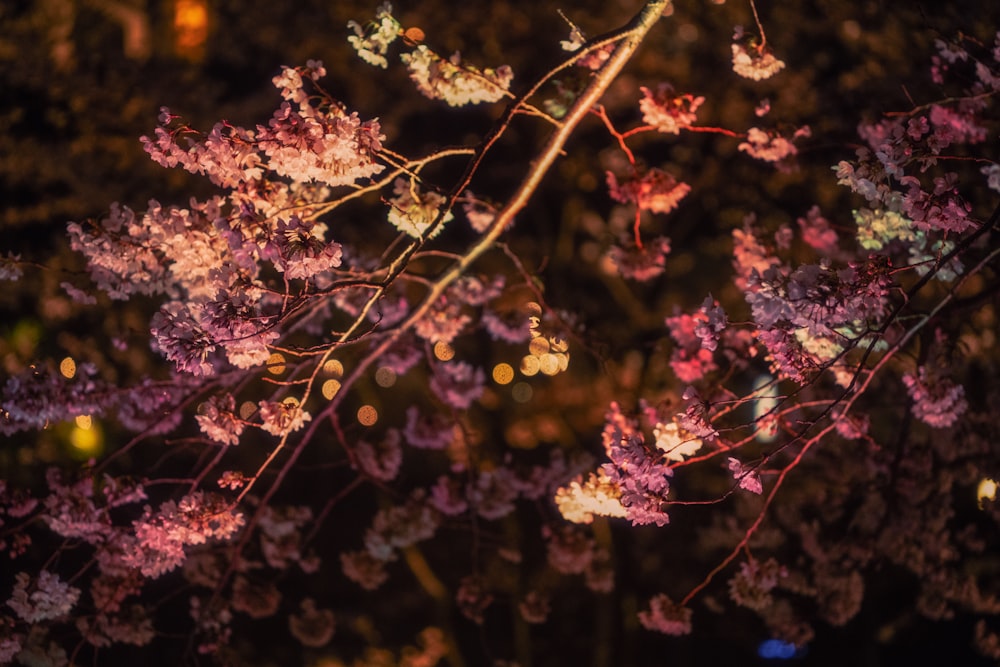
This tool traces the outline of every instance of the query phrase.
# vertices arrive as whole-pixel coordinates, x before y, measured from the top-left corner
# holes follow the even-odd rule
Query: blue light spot
[[[788,659],[796,657],[798,651],[794,644],[775,639],[769,639],[761,643],[758,648],[758,653],[760,657],[767,659]]]

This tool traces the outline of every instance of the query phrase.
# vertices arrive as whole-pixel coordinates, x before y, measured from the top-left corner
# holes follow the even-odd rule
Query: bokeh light
[[[375,380],[378,385],[384,388],[392,387],[397,382],[397,374],[391,367],[379,367],[375,374]]]
[[[277,353],[272,353],[267,361],[267,368],[268,372],[275,375],[279,375],[285,372],[286,368],[284,355]]]
[[[365,426],[372,426],[377,422],[379,417],[378,412],[373,406],[365,404],[359,408],[357,414],[357,418],[360,423]]]
[[[76,375],[77,368],[75,360],[70,357],[65,357],[60,363],[59,369],[61,374],[68,379],[72,379]]]
[[[327,400],[331,400],[341,389],[341,382],[335,379],[329,379],[324,382],[321,388],[322,394]]]
[[[510,364],[504,363],[500,363],[493,367],[492,376],[493,380],[498,384],[503,385],[509,384],[514,379],[514,369]]]

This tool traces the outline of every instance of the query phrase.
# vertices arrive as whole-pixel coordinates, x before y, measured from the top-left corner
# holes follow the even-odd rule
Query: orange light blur
[[[174,0],[173,24],[175,39],[175,48],[178,54],[185,57],[195,59],[200,58],[209,33],[209,14],[206,0]]]

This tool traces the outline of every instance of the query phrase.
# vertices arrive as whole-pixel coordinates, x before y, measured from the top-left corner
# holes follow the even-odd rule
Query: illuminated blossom
[[[758,495],[762,494],[762,483],[759,475],[753,467],[745,467],[737,458],[729,457],[727,463],[729,469],[733,476],[739,483],[739,487]]]
[[[326,243],[317,233],[317,226],[294,215],[287,220],[279,220],[275,233],[262,251],[261,256],[272,261],[276,269],[283,272],[288,279],[310,279],[316,274],[340,266],[342,259],[342,246],[335,242]]]
[[[680,200],[690,192],[691,188],[685,183],[677,181],[672,175],[659,169],[653,168],[641,174],[636,173],[620,183],[614,173],[608,171],[606,176],[610,197],[622,203],[634,203],[641,209],[657,213],[667,213],[677,207]]]
[[[486,231],[492,225],[497,213],[496,209],[492,206],[475,198],[471,191],[466,190],[462,207],[469,225],[477,232],[482,233]]]
[[[645,123],[654,127],[660,132],[674,134],[679,134],[680,130],[691,127],[697,119],[696,112],[698,108],[704,101],[704,97],[687,94],[675,95],[672,87],[665,83],[659,85],[655,93],[644,87],[640,87],[643,97],[639,104]]]
[[[915,416],[934,428],[945,428],[954,424],[966,411],[968,407],[963,386],[955,383],[944,377],[933,377],[923,365],[914,373],[906,373],[902,379],[913,402],[912,411]]]
[[[666,256],[671,250],[669,238],[664,237],[657,237],[639,247],[630,241],[613,245],[608,249],[608,257],[623,277],[642,282],[650,280],[662,274],[666,263]]]
[[[319,112],[304,101],[298,110],[285,101],[273,114],[266,127],[258,125],[256,145],[263,154],[262,163],[275,174],[301,182],[317,182],[332,186],[347,185],[380,172],[384,167],[373,160],[381,147],[382,136],[377,120],[361,121],[356,113],[349,114],[332,105],[326,112]]]
[[[718,368],[714,361],[712,350],[704,346],[700,332],[704,333],[704,329],[707,319],[703,316],[693,316],[681,313],[665,319],[665,324],[670,331],[670,335],[676,344],[671,354],[670,365],[677,378],[686,383],[696,382]]]
[[[395,196],[389,199],[390,208],[388,214],[388,220],[396,229],[414,238],[423,238],[426,231],[436,222],[434,229],[426,238],[432,238],[438,235],[446,223],[453,219],[453,214],[449,210],[441,217],[440,208],[446,201],[443,196],[433,191],[421,192],[417,185],[402,178],[397,178],[394,183]]]
[[[802,232],[802,240],[818,252],[828,256],[835,255],[838,251],[838,236],[827,219],[823,217],[818,206],[813,206],[807,213],[806,217],[801,217],[796,220]]]
[[[770,78],[785,67],[785,63],[774,56],[770,49],[766,48],[747,47],[735,42],[732,46],[732,53],[733,71],[742,77],[757,81]]]
[[[58,576],[46,570],[42,570],[34,581],[26,572],[16,574],[14,587],[10,598],[6,603],[23,621],[33,624],[44,620],[60,618],[68,614],[78,601],[81,591],[60,580]]]
[[[664,456],[669,460],[677,462],[682,461],[698,452],[704,443],[701,439],[682,432],[676,422],[665,424],[659,423],[654,426],[653,432],[655,440],[655,447],[664,452]]]
[[[231,394],[223,394],[224,395],[210,397],[208,401],[201,404],[196,419],[203,433],[214,441],[228,445],[237,445],[245,424],[235,414],[235,400]]]
[[[311,420],[311,415],[303,410],[298,403],[291,401],[282,402],[262,401],[258,403],[261,420],[261,429],[276,436],[283,436],[301,429],[305,423]]]
[[[401,34],[401,25],[392,15],[392,5],[388,2],[383,2],[377,9],[375,19],[363,27],[353,20],[348,22],[347,26],[355,33],[348,37],[348,41],[362,59],[370,64],[386,69],[388,62],[385,56],[391,43]]]
[[[648,450],[634,420],[625,417],[616,403],[612,403],[607,413],[602,439],[609,461],[601,466],[600,470],[620,491],[620,501],[626,512],[626,517],[635,525],[654,523],[661,526],[669,522],[669,516],[663,509],[669,489],[668,479],[673,475],[672,469],[663,462],[664,455]]]
[[[125,566],[139,569],[143,575],[149,578],[156,578],[180,566],[185,558],[185,547],[204,544],[211,540],[224,540],[233,536],[244,523],[243,513],[232,511],[226,500],[219,496],[197,491],[184,497],[179,501],[165,501],[155,512],[147,505],[143,517],[133,522],[133,537],[128,538],[129,546],[122,554],[122,561]]]
[[[692,610],[674,603],[666,594],[658,594],[650,600],[649,609],[638,612],[638,617],[641,624],[647,629],[670,635],[685,635],[691,632],[691,622]]]
[[[457,51],[449,60],[445,60],[422,44],[408,54],[403,54],[399,57],[407,66],[411,78],[421,93],[431,99],[440,99],[452,106],[459,106],[497,101],[505,95],[513,79],[513,72],[509,66],[504,65],[494,69],[481,70],[468,64],[462,64],[460,55]]]
[[[614,43],[610,43],[595,49],[591,50],[577,59],[574,64],[579,67],[585,68],[594,71],[599,70],[609,58],[614,49]],[[587,40],[585,34],[575,25],[571,24],[571,30],[568,40],[560,40],[560,45],[563,50],[570,52],[574,52],[578,51],[583,47]]]
[[[748,130],[746,141],[739,144],[738,149],[747,153],[753,157],[768,162],[777,162],[797,154],[797,149],[793,142],[797,138],[810,136],[811,130],[807,127],[799,128],[793,135],[791,140],[775,132],[770,132],[754,127]]]
[[[625,517],[627,513],[620,500],[620,490],[602,471],[590,473],[585,481],[579,478],[558,489],[555,496],[555,502],[563,518],[574,523],[585,524],[592,523],[594,516]]]

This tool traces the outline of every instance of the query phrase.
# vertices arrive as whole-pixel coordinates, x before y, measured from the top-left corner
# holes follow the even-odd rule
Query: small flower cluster
[[[913,403],[912,407],[913,415],[933,428],[946,428],[955,424],[968,408],[963,386],[955,383],[945,377],[939,377],[929,372],[927,367],[921,366],[916,372],[903,375],[902,380]]]
[[[607,171],[607,182],[610,196],[618,202],[635,204],[641,209],[656,213],[668,213],[677,207],[679,203],[691,190],[690,185],[678,181],[671,174],[656,168],[641,172],[634,172],[620,183],[613,172]]]
[[[713,356],[714,346],[710,347],[705,344],[706,338],[715,344],[714,337],[709,333],[713,330],[708,318],[699,313],[692,315],[682,313],[665,318],[665,324],[676,344],[671,354],[670,365],[676,377],[684,383],[691,383],[699,381],[707,374],[718,369]]]
[[[650,600],[649,609],[638,612],[638,617],[641,624],[647,629],[669,635],[677,636],[690,634],[692,627],[692,609],[675,604],[666,594],[658,594]]]
[[[505,96],[513,79],[513,70],[508,66],[504,65],[494,69],[481,70],[468,64],[463,64],[459,52],[454,54],[447,61],[424,45],[420,45],[410,53],[401,55],[401,60],[407,65],[411,79],[422,94],[429,98],[442,100],[451,106],[461,106],[486,102],[496,102]]]
[[[666,83],[661,83],[655,93],[644,87],[640,87],[644,97],[639,102],[645,124],[653,126],[659,132],[671,134],[679,134],[681,130],[692,127],[697,119],[696,111],[704,102],[705,97],[688,94],[675,95],[673,87]]]
[[[596,514],[620,515],[619,504],[625,515],[634,525],[655,523],[660,526],[669,522],[669,517],[663,508],[669,489],[668,479],[673,475],[671,468],[663,463],[664,456],[647,450],[643,436],[634,420],[625,416],[616,403],[612,403],[606,416],[603,441],[609,462],[601,465],[597,473],[591,475],[585,484],[579,479],[559,490],[557,503],[575,520],[586,522]]]
[[[147,505],[143,517],[133,522],[132,535],[126,536],[121,556],[124,566],[138,569],[146,578],[157,578],[181,565],[186,558],[185,547],[204,544],[210,540],[225,540],[231,538],[244,524],[244,514],[232,510],[227,501],[218,495],[197,491],[177,501],[165,501],[155,512]]]
[[[641,282],[652,280],[663,273],[666,263],[666,257],[670,252],[671,248],[669,239],[665,237],[657,237],[639,247],[631,239],[625,240],[611,246],[608,250],[607,256],[622,277]]]
[[[355,21],[349,21],[347,25],[355,34],[348,37],[348,41],[362,59],[372,65],[385,69],[388,64],[386,56],[389,47],[402,32],[400,23],[392,15],[392,5],[388,2],[383,2],[378,8],[374,20],[363,27]]]
[[[441,215],[440,210],[446,200],[443,196],[433,191],[421,192],[415,182],[397,178],[394,183],[394,196],[388,200],[390,205],[388,220],[396,229],[414,238],[432,238],[438,235],[447,223],[454,217],[450,210]],[[425,237],[424,234],[434,225],[429,235]]]
[[[756,81],[767,79],[773,76],[785,67],[785,63],[774,56],[770,49],[766,47],[762,48],[755,46],[745,46],[738,42],[732,44],[732,63],[733,71],[740,76]]]
[[[32,624],[42,621],[64,617],[74,608],[82,591],[60,580],[56,574],[43,569],[34,581],[26,572],[16,574],[14,587],[10,597],[6,603],[23,621]]]
[[[747,140],[738,144],[738,149],[747,153],[754,158],[769,162],[778,162],[797,155],[797,148],[793,142],[797,139],[810,136],[811,130],[806,126],[795,131],[790,139],[774,132],[765,131],[755,127],[748,129]]]
[[[729,580],[729,593],[732,600],[742,606],[756,610],[762,610],[772,605],[774,601],[770,593],[778,584],[779,580],[788,576],[788,572],[772,558],[763,563],[752,558],[740,564],[740,570]]]

